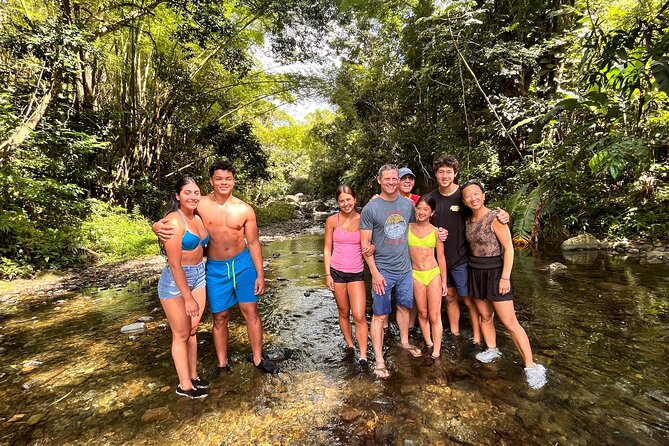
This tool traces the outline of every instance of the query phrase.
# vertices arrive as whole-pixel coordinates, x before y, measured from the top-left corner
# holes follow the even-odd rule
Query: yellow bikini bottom
[[[412,270],[412,274],[413,278],[417,280],[423,284],[423,285],[428,286],[431,281],[436,277],[440,275],[440,269],[438,266],[432,269],[423,271],[416,270]]]

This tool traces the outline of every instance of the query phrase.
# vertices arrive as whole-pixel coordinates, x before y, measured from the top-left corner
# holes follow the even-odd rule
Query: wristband
[[[510,277],[501,277],[500,281],[501,280],[508,280],[506,281],[510,280]]]

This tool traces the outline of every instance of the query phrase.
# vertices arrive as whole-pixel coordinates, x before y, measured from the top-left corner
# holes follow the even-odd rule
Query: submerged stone
[[[162,407],[152,408],[146,410],[142,417],[142,421],[162,421],[167,419],[170,417],[171,413],[169,408],[165,406]]]
[[[137,323],[130,324],[122,327],[121,329],[121,333],[124,334],[136,333],[140,333],[145,331],[146,327],[144,322],[135,322]]]

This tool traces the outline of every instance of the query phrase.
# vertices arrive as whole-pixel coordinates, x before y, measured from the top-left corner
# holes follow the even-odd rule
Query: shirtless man
[[[210,235],[210,239],[207,249],[206,276],[206,289],[207,297],[214,319],[213,338],[218,361],[217,371],[229,371],[228,354],[228,324],[232,307],[238,304],[245,320],[252,351],[252,363],[260,370],[267,373],[278,373],[278,364],[262,358],[262,325],[258,309],[258,301],[265,288],[263,263],[255,212],[251,206],[233,195],[235,168],[230,162],[225,160],[215,162],[209,167],[210,181],[214,191],[201,199],[197,211]],[[164,219],[154,224],[154,232],[162,239],[168,239],[174,235],[174,228],[167,226]]]

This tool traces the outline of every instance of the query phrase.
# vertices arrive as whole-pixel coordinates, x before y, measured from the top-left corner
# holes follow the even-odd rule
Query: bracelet
[[[506,277],[501,277],[500,281],[501,280],[507,280],[507,281],[511,279]]]
[[[332,276],[329,274],[325,274],[325,277]]]

